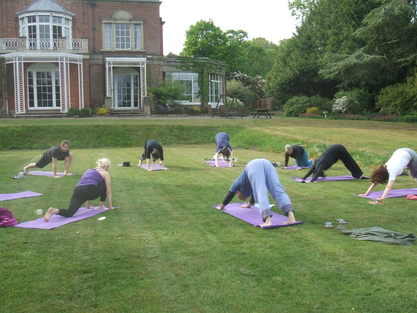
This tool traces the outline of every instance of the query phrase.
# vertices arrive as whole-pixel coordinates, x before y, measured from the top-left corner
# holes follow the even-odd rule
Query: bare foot
[[[249,203],[245,203],[241,205],[241,208],[250,208],[251,206],[251,204]]]
[[[49,221],[53,215],[57,214],[59,211],[60,210],[50,207],[47,211],[47,212],[44,216],[43,218],[45,222],[49,222]]]
[[[293,212],[292,211],[288,213],[288,219],[286,223],[284,224],[292,224],[296,223],[296,220]]]
[[[272,218],[273,217],[269,216],[265,219],[265,222],[259,226],[262,228],[268,227],[272,225]]]

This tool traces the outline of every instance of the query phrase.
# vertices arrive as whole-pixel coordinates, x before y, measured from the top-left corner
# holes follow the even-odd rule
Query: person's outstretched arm
[[[106,189],[106,197],[108,205],[108,209],[113,209],[112,200],[112,189],[111,178],[109,173],[102,173],[105,181]],[[100,200],[100,206],[104,206],[104,200],[102,197]]]
[[[378,198],[374,201],[368,202],[371,204],[383,204],[384,200],[389,193],[392,189],[393,185],[394,185],[395,181],[389,181],[384,190],[383,194]]]
[[[65,158],[64,163],[64,174],[65,176],[69,174],[70,172],[71,165],[73,156],[72,155],[71,153]]]
[[[52,158],[52,167],[53,175],[54,177],[58,177],[57,174],[57,160],[56,158]]]
[[[216,152],[213,157],[215,163],[215,167],[218,167],[219,166],[218,161],[219,152]]]
[[[229,204],[234,197],[236,193],[231,191],[229,191],[223,201],[222,204],[218,205],[216,209],[223,210],[227,204]]]
[[[376,183],[372,183],[364,194],[358,194],[361,196],[368,196],[369,194],[377,184]]]
[[[312,175],[315,169],[315,168],[314,164],[303,178],[303,181],[305,181],[308,177]]]
[[[233,166],[234,155],[233,150],[231,150],[229,164],[230,167],[234,167]]]
[[[288,165],[289,159],[289,155],[286,151],[285,155],[285,159],[284,166],[287,167]]]

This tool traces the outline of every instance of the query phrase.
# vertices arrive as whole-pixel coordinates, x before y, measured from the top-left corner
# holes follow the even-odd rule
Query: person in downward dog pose
[[[230,137],[227,133],[223,132],[221,132],[216,134],[215,138],[216,144],[216,152],[213,157],[215,164],[216,167],[220,166],[219,165],[219,160],[220,156],[224,160],[229,162],[229,166],[232,167],[233,165],[233,150],[230,144]]]
[[[141,156],[139,160],[138,167],[141,167],[142,163],[142,162],[146,160],[146,167],[150,172],[152,169],[152,167],[154,163],[158,160],[160,165],[163,166],[164,156],[163,149],[161,145],[158,141],[154,140],[146,140],[144,146],[144,151]]]
[[[278,207],[288,216],[288,225],[296,222],[293,206],[289,197],[279,180],[278,174],[270,161],[265,159],[256,159],[249,162],[239,177],[233,183],[222,204],[218,205],[216,209],[223,210],[230,202],[236,194],[240,200],[245,200],[251,197],[251,202],[255,204],[259,210],[263,220],[261,227],[272,226],[272,213],[268,197],[269,192],[276,202]],[[243,207],[247,206],[246,203]]]
[[[59,177],[57,174],[57,160],[64,160],[64,176],[68,175],[70,168],[72,160],[72,155],[69,150],[70,144],[68,140],[63,140],[59,145],[52,147],[43,153],[40,159],[35,163],[30,163],[26,165],[23,169],[23,173],[27,175],[29,168],[43,168],[52,162],[52,168],[54,177]]]
[[[100,207],[104,208],[104,202],[107,198],[108,205],[108,209],[112,209],[112,192],[111,177],[109,172],[110,164],[110,160],[106,158],[102,158],[97,161],[97,167],[93,169],[89,169],[85,171],[75,188],[68,207],[67,209],[58,209],[51,207],[49,208],[43,218],[47,223],[53,215],[58,214],[65,217],[70,217],[74,215],[81,206],[85,203],[87,208],[89,208],[89,200],[94,200],[100,197]]]
[[[338,161],[341,160],[345,166],[350,172],[353,177],[357,179],[366,179],[367,177],[363,176],[363,173],[359,166],[346,149],[343,145],[339,144],[335,144],[330,146],[320,157],[313,162],[313,166],[309,171],[303,178],[303,182],[309,182],[305,180],[310,176],[312,176],[311,181],[312,182],[316,181],[319,177],[325,177],[324,171],[329,169],[332,166]]]
[[[389,193],[392,189],[397,177],[403,173],[405,169],[409,169],[410,176],[416,180],[417,180],[417,153],[413,150],[409,148],[401,148],[394,151],[394,152],[388,161],[384,164],[375,169],[371,176],[371,184],[367,191],[363,194],[360,195],[367,196],[373,189],[377,184],[387,184],[381,197],[380,197],[375,201],[370,201],[369,204],[382,204],[385,198]]]

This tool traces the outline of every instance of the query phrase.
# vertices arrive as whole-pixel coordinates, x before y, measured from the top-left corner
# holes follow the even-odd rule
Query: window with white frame
[[[209,104],[217,105],[218,104],[223,104],[224,99],[224,77],[223,75],[211,73],[210,75],[209,73]]]
[[[180,84],[183,88],[184,100],[178,102],[187,103],[200,103],[200,96],[199,77],[199,73],[187,72],[166,72],[166,80],[172,82]]]
[[[51,13],[50,14],[44,13],[34,13],[22,16],[19,18],[20,32],[20,37],[26,37],[28,48],[33,49],[54,49],[59,48],[63,45],[59,40],[67,39],[71,39],[72,33],[72,18],[68,16]]]
[[[122,23],[118,22],[103,22],[103,48],[107,50],[143,50],[143,27],[142,22],[126,22]]]
[[[28,92],[29,108],[35,109],[38,108],[42,109],[55,108],[60,108],[60,90],[59,71],[36,71],[28,70]]]

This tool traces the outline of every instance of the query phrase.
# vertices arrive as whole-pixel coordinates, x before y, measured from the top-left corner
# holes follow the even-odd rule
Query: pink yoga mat
[[[351,176],[330,176],[326,177],[321,177],[316,180],[316,182],[333,181],[340,181],[353,180],[357,180],[357,179]],[[293,177],[292,179],[297,182],[303,182],[302,178],[297,177]],[[311,180],[311,178],[307,178],[306,181],[310,182]]]
[[[392,198],[405,197],[408,195],[410,195],[417,194],[417,188],[413,188],[409,189],[403,189],[391,190],[389,194],[385,197],[388,198]],[[359,195],[359,197],[375,200],[383,195],[383,191],[376,191],[378,192],[373,192],[371,193],[367,196],[363,196]]]
[[[0,201],[14,200],[16,199],[27,198],[41,196],[43,195],[40,193],[29,191],[25,191],[23,192],[7,194],[0,194]]]
[[[154,165],[150,165],[152,171],[156,171],[167,170],[169,169],[164,166],[159,165],[161,164],[152,164]],[[148,167],[144,164],[142,164],[141,167],[143,169],[148,170]]]
[[[250,208],[242,208],[241,205],[243,203],[230,203],[224,208],[223,212],[228,214],[243,221],[256,227],[260,227],[263,222],[262,218],[259,212],[259,209],[253,206]],[[292,224],[284,224],[288,219],[287,217],[274,212],[273,211],[272,220],[272,225],[263,229],[293,226],[296,225],[303,224],[302,220]]]
[[[24,222],[13,226],[19,228],[38,229],[46,229],[48,230],[60,227],[64,225],[86,219],[107,211],[107,209],[91,208],[93,209],[80,208],[73,217],[65,217],[58,215],[53,215],[49,222],[45,222],[42,217],[35,220]]]
[[[218,162],[219,167],[222,168],[230,168],[229,162],[228,161],[220,160]],[[211,167],[215,167],[215,161],[213,160],[209,160],[205,162]]]
[[[26,174],[28,175],[37,176],[45,176],[52,177],[54,176],[52,171],[30,171]],[[57,172],[57,176],[64,176],[64,173],[62,172]],[[67,174],[67,176],[71,176],[73,174],[71,173],[69,174]]]

